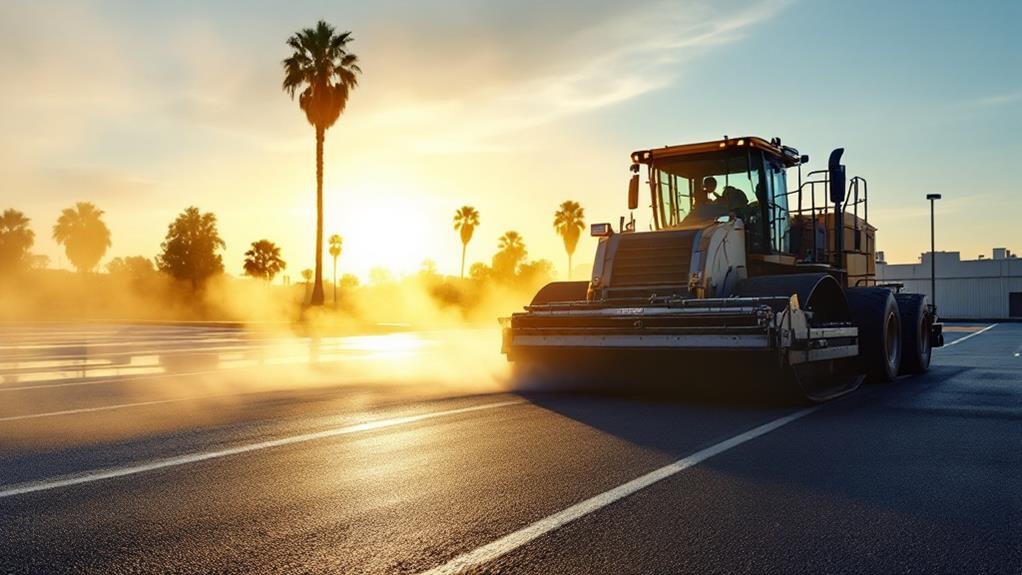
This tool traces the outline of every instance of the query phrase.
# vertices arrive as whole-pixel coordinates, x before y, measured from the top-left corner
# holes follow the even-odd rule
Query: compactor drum
[[[575,381],[624,373],[636,382],[653,377],[671,386],[727,385],[728,375],[743,373],[780,394],[793,393],[804,400],[817,403],[855,390],[865,378],[889,382],[900,374],[926,371],[932,348],[942,344],[941,325],[921,294],[899,293],[898,286],[877,286],[875,279],[875,229],[868,222],[867,182],[860,176],[847,181],[838,149],[831,155],[828,169],[802,175],[802,167],[809,159],[776,139],[726,139],[633,152],[628,209],[638,209],[643,170],[650,204],[649,231],[638,232],[634,215],[615,232],[610,224],[593,224],[591,233],[600,239],[589,282],[554,282],[541,289],[524,311],[504,320],[503,351],[519,370]],[[798,185],[791,191],[786,184],[788,170],[798,171]]]

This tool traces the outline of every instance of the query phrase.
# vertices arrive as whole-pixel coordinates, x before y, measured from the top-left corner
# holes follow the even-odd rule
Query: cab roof
[[[631,157],[633,164],[649,164],[656,160],[694,154],[700,154],[726,150],[731,151],[743,148],[749,148],[761,150],[780,160],[788,167],[799,165],[801,157],[796,149],[786,146],[782,146],[778,137],[768,141],[762,138],[753,136],[749,137],[731,138],[726,137],[722,140],[678,145],[632,152]]]

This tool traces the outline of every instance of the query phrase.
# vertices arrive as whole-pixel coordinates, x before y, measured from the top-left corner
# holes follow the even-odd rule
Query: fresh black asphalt
[[[414,382],[347,381],[304,388],[231,388],[169,395],[172,402],[6,421],[2,418],[145,401],[137,389],[187,388],[191,375],[134,384],[124,377],[89,386],[3,391],[24,384],[9,376],[0,386],[0,490],[114,469],[376,421],[519,400],[512,404],[176,465],[130,475],[0,497],[0,573],[416,573],[425,571],[664,465],[800,408],[758,405],[726,396],[714,401],[674,396],[492,392],[429,392]],[[871,386],[611,504],[475,568],[486,573],[1022,573],[1022,324],[1002,324],[935,353],[931,373],[882,386]],[[20,337],[60,342],[60,326]],[[948,341],[977,332],[978,326],[953,326]],[[130,333],[137,341],[168,335],[154,328]],[[177,330],[176,336],[202,338],[202,331]]]

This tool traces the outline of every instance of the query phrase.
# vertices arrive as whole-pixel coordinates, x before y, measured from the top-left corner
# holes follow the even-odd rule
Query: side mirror
[[[639,188],[639,174],[634,174],[630,177],[628,192],[628,209],[633,210],[638,208]]]
[[[803,164],[807,164],[810,160],[810,159],[809,155],[801,155],[800,159],[800,163]]]
[[[839,163],[844,150],[843,148],[837,148],[831,152],[828,163],[830,198],[833,203],[838,204],[844,202],[846,191],[846,181],[845,166]]]

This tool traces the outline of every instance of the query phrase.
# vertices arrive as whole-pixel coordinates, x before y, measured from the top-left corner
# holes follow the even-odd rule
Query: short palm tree
[[[578,202],[568,200],[562,203],[555,213],[554,225],[555,229],[562,239],[568,256],[568,277],[570,280],[572,269],[572,257],[576,249],[581,233],[584,228],[584,210]]]
[[[460,236],[463,247],[461,261],[461,269],[460,276],[464,279],[464,273],[467,245],[472,238],[475,229],[479,224],[479,213],[474,207],[468,206],[464,206],[456,211],[454,218],[454,229],[460,231]]]
[[[266,239],[262,239],[251,244],[251,248],[245,252],[245,259],[243,265],[245,274],[257,278],[272,282],[275,276],[286,268],[286,263],[281,257],[280,248],[272,242]]]
[[[64,209],[53,228],[52,238],[58,243],[65,246],[65,253],[73,265],[82,273],[94,269],[111,244],[110,232],[102,218],[104,212],[89,202],[77,202],[74,208]]]
[[[336,305],[337,299],[337,261],[342,252],[343,238],[337,234],[333,234],[328,238],[329,248],[329,254],[331,255],[333,262],[333,297],[334,305]]]
[[[12,209],[6,209],[0,216],[0,271],[11,271],[24,267],[28,262],[28,253],[34,242],[35,233],[29,227],[30,220],[22,212]]]
[[[310,303],[314,305],[322,305],[324,300],[322,281],[323,216],[323,147],[326,130],[336,122],[345,109],[350,93],[357,85],[357,76],[361,71],[357,63],[357,55],[347,52],[347,44],[352,40],[350,31],[336,34],[334,27],[323,21],[319,21],[315,28],[306,28],[292,35],[286,43],[293,51],[290,57],[283,60],[284,76],[282,87],[293,99],[297,92],[300,109],[304,112],[309,123],[315,127],[316,141],[317,224],[316,229],[315,282]]]
[[[312,269],[305,269],[300,272],[305,288],[305,297],[307,298],[309,295],[309,286],[314,276],[314,273]]]
[[[498,239],[498,248],[502,250],[515,250],[520,249],[524,250],[524,238],[516,231],[512,230],[506,232]]]
[[[511,230],[506,232],[498,239],[498,250],[493,259],[493,269],[496,276],[501,279],[505,280],[509,280],[513,278],[519,265],[527,256],[527,251],[525,246],[523,237],[516,231]]]

